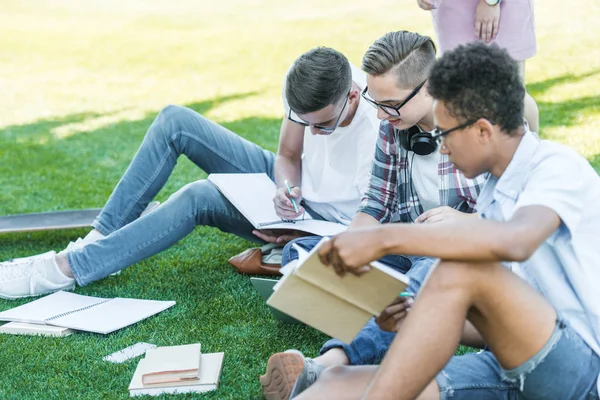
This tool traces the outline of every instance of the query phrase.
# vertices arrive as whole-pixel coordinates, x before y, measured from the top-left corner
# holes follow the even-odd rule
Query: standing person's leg
[[[524,118],[527,120],[530,130],[534,132],[539,133],[539,110],[536,102],[530,94],[526,90],[524,101]],[[524,85],[525,79],[525,60],[518,62],[519,66],[519,71]]]
[[[237,173],[266,172],[273,180],[273,154],[246,140],[188,108],[170,105],[163,109],[150,127],[140,147],[130,165],[112,193],[102,211],[92,225],[104,235],[108,235],[136,219],[164,185],[172,172],[180,155],[185,155],[208,174],[215,172]]]

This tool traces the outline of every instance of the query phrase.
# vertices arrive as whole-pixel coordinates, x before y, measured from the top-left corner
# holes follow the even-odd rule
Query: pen
[[[292,197],[291,197],[291,201],[295,211],[297,214],[299,211],[297,205],[294,198]],[[291,189],[289,185],[287,180],[285,180],[284,183],[288,192],[289,195],[291,196]]]

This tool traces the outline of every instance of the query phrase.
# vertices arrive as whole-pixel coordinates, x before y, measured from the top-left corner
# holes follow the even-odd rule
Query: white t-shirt
[[[441,157],[439,147],[431,154],[422,156],[411,152],[408,153],[408,161],[411,172],[412,184],[415,188],[416,194],[422,206],[424,211],[435,208],[440,206],[439,183],[439,175],[438,170]],[[414,220],[419,215],[411,215]]]
[[[305,128],[302,163],[302,181],[301,188],[304,202],[313,210],[327,220],[349,224],[357,210],[363,194],[368,185],[379,127],[379,121],[376,115],[378,111],[361,99],[354,117],[349,126],[339,127],[330,135],[313,135],[309,127]],[[362,90],[366,85],[366,76],[361,70],[351,64],[353,82]],[[285,85],[284,83],[282,95],[285,112],[287,117],[290,108],[285,97]]]
[[[540,140],[535,134],[527,131],[506,170],[500,178],[490,177],[476,203],[482,217],[502,221],[509,220],[519,208],[534,205],[546,206],[554,211],[561,219],[560,226],[535,252],[527,261],[520,263],[514,272],[521,276],[542,294],[554,307],[557,311],[595,352],[600,355],[600,233],[600,178],[587,161],[572,150],[555,143]],[[600,376],[597,385],[600,391]]]

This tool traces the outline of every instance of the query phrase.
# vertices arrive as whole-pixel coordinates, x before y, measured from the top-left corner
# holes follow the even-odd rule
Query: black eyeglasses
[[[432,136],[438,143],[441,142],[442,138],[446,136],[455,131],[463,129],[473,124],[478,121],[478,119],[476,120],[469,120],[466,122],[457,126],[444,131],[442,131],[436,126],[432,132]]]
[[[347,95],[343,106],[333,126],[331,127],[325,127],[323,126],[310,124],[303,121],[296,120],[292,116],[292,112],[291,107],[288,115],[288,119],[293,122],[298,124],[318,130],[324,133],[333,133],[337,128],[344,110],[348,102],[350,90]]]
[[[371,105],[376,108],[379,108],[386,113],[391,116],[400,116],[400,108],[410,101],[420,90],[426,82],[426,79],[414,89],[399,105],[395,106],[387,105],[379,103],[368,97],[367,96],[368,86],[363,90],[361,96]]]

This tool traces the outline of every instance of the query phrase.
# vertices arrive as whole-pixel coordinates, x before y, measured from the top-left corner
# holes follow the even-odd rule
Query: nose
[[[389,114],[384,111],[379,107],[377,107],[377,118],[381,120],[383,120],[389,117]]]
[[[321,130],[316,128],[312,126],[310,126],[310,128],[311,134],[316,135],[321,135],[324,133]]]

